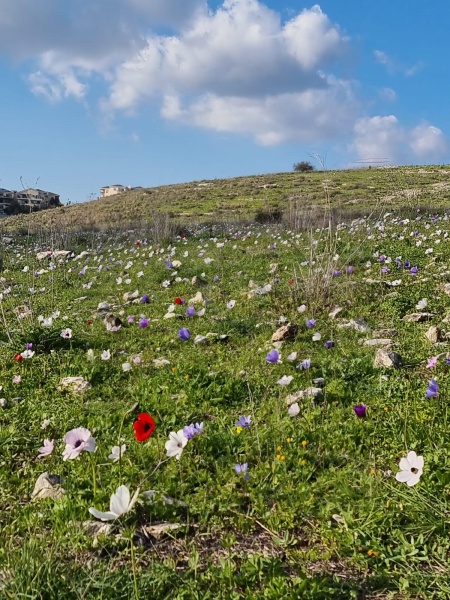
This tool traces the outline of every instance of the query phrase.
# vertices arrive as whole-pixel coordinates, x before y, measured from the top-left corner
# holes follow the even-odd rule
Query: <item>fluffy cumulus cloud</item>
[[[360,157],[386,157],[394,162],[416,157],[429,161],[447,148],[444,136],[439,129],[426,123],[406,132],[394,116],[359,118],[365,106],[358,98],[358,83],[337,76],[351,51],[351,40],[317,5],[301,10],[289,21],[283,22],[280,13],[267,7],[262,0],[224,0],[214,11],[205,0],[53,0],[0,0],[0,55],[32,67],[27,74],[31,92],[56,103],[70,97],[83,102],[98,101],[106,117],[137,112],[146,102],[158,107],[163,119],[221,132],[234,132],[251,136],[258,144],[269,145],[294,141],[315,143],[340,141],[343,145],[353,136],[352,150]],[[94,99],[88,96],[92,82],[103,84],[103,97]],[[394,64],[387,54],[380,50],[375,52],[375,59],[389,68]],[[379,98],[395,101],[395,91],[385,87]]]
[[[324,71],[347,52],[348,40],[317,5],[303,11],[292,20],[283,25],[278,14],[256,0],[226,0],[217,11],[198,13],[197,18],[177,36],[151,36],[147,38],[146,46],[134,57],[118,67],[104,107],[110,110],[132,110],[148,99],[163,98],[161,112],[163,118],[180,121],[215,130],[247,133],[263,144],[272,144],[290,140],[316,141],[330,139],[346,129],[356,106],[351,84],[336,78]]]
[[[412,129],[403,128],[397,118],[393,115],[359,118],[354,127],[354,138],[352,149],[357,153],[358,157],[368,162],[386,162],[392,164],[399,164],[420,161],[428,161],[438,160],[448,149],[448,144],[442,131],[438,128],[424,123]]]

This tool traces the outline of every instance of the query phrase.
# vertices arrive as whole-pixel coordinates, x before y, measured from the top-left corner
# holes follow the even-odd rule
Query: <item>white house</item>
[[[128,191],[131,189],[131,186],[125,186],[118,184],[114,184],[116,185],[112,185],[100,188],[100,197],[102,198],[107,197]]]

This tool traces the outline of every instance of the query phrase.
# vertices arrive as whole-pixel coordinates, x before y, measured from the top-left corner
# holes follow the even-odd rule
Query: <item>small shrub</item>
[[[315,170],[315,168],[312,164],[307,161],[302,161],[293,165],[293,170],[297,172],[309,172]]]

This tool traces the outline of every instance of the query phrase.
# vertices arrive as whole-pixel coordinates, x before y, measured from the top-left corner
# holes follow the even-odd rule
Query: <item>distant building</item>
[[[6,214],[5,210],[11,203],[14,198],[14,196],[15,192],[2,188],[0,188],[0,216],[6,216]]]
[[[37,211],[52,207],[60,206],[60,196],[54,193],[38,189],[30,188],[19,191],[13,191],[0,188],[0,216],[5,216],[9,214],[28,213],[26,212]]]
[[[118,184],[114,184],[116,185],[112,185],[100,188],[100,197],[102,198],[111,196],[131,190],[131,186],[125,186]]]

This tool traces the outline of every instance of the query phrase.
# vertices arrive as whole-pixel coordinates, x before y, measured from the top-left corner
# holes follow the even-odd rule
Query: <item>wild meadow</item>
[[[284,225],[197,225],[158,243],[139,229],[120,233],[94,232],[65,239],[65,254],[56,243],[29,235],[2,240],[3,269],[0,275],[0,597],[12,599],[202,599],[450,598],[450,477],[448,403],[450,359],[450,262],[448,213],[414,213],[408,217],[382,210],[378,215],[304,230]]]

